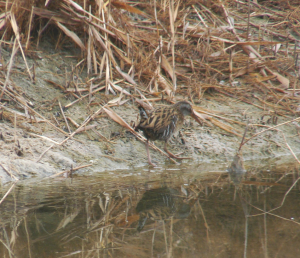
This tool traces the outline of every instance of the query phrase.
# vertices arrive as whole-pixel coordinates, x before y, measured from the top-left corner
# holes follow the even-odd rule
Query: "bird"
[[[176,219],[183,219],[189,216],[191,210],[191,206],[189,203],[185,203],[178,190],[173,188],[165,187],[154,189],[149,190],[144,193],[142,198],[139,202],[136,207],[136,211],[139,215],[139,219],[137,229],[139,233],[144,227],[147,219],[156,220],[166,220],[172,217]]]
[[[146,142],[145,142],[148,160],[148,163],[153,166],[157,166],[153,163],[152,163],[149,151],[149,140],[155,141],[156,140],[164,141],[164,150],[171,158],[180,159],[184,159],[186,158],[179,157],[171,153],[167,148],[168,141],[183,125],[185,115],[186,116],[191,116],[201,125],[202,123],[196,115],[190,103],[186,101],[180,101],[172,105],[168,106],[158,107],[153,110],[149,112],[145,110],[142,106],[139,106],[140,120],[138,124],[135,129],[143,131],[146,138]]]

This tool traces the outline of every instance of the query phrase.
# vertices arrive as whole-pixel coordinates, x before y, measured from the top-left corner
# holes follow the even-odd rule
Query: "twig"
[[[250,29],[250,0],[248,0],[248,11],[247,26],[247,42],[249,39],[250,30],[249,32]]]
[[[106,141],[110,143],[115,144],[115,142],[109,140],[104,136],[96,130],[94,129],[92,129],[93,132],[98,135]]]
[[[281,130],[282,135],[284,139],[285,143],[292,154],[294,158],[295,158],[298,163],[299,165],[300,163],[300,162],[296,155],[288,143],[287,144],[286,138],[283,132]]]
[[[64,135],[68,135],[68,133],[67,133],[61,129],[57,127],[53,124],[47,119],[32,108],[27,104],[26,100],[25,100],[21,97],[19,97],[19,94],[15,93],[14,94],[9,91],[6,88],[5,90],[6,94],[10,96],[12,99],[16,99],[18,101],[27,108],[29,108],[27,109],[41,118],[48,124],[54,128],[58,131],[64,134]]]
[[[0,103],[0,107],[6,110],[11,113],[15,114],[15,115],[23,117],[29,119],[33,118],[27,114],[23,113],[17,111],[7,107]],[[36,122],[45,122],[45,121],[39,118],[34,118]]]
[[[33,133],[29,132],[30,135],[44,139],[53,143],[57,145],[59,145],[59,142],[57,142],[45,136],[40,135]]]
[[[92,124],[94,125],[90,125],[82,127],[81,128],[77,130],[77,134],[78,133],[85,131],[91,130],[98,126],[97,124]]]
[[[11,173],[0,163],[0,165],[6,173],[17,181],[20,180],[16,177]]]
[[[196,9],[194,5],[192,5],[193,8],[197,14],[197,15],[201,21],[203,25],[207,28],[208,28],[208,26],[205,22],[205,21],[199,13],[197,9]]]
[[[33,15],[34,5],[32,5],[30,18],[29,22],[29,26],[27,35],[27,39],[25,47],[26,50],[28,50],[29,43],[31,30],[32,22]]]
[[[78,170],[83,168],[92,166],[94,164],[88,164],[86,165],[78,166],[78,167],[70,169],[71,170],[62,171],[50,176],[45,178],[45,179],[50,178],[52,178],[60,175],[65,173],[69,173],[69,172]]]
[[[25,218],[27,218],[25,215],[24,220],[24,225],[27,239],[28,249],[29,254],[29,258],[32,258],[31,251],[31,246],[29,234],[28,229],[27,223],[27,219]]]
[[[15,16],[12,12],[10,18],[10,19],[12,27],[16,37],[16,39],[18,43],[22,56],[30,78],[31,82],[35,82],[34,81],[29,68],[27,62],[24,52],[22,48],[21,41],[20,43],[20,38],[19,29],[16,22]]]
[[[61,112],[61,114],[62,114],[68,129],[69,133],[71,133],[71,130],[69,126],[68,122],[66,118],[63,110],[61,105],[60,101],[58,101]]]
[[[14,57],[18,49],[18,46],[16,46],[16,40],[15,38],[12,51],[10,61],[8,67],[7,73],[5,79],[6,77],[2,91],[0,97],[0,102],[2,98],[7,86],[9,78],[13,63]]]
[[[247,124],[244,132],[243,137],[240,144],[238,151],[238,153],[239,153],[243,145],[243,143],[245,139],[248,128],[248,125],[250,124]]]
[[[12,258],[12,257],[16,257],[9,246],[6,245],[0,237],[0,242],[5,246],[9,253],[9,257]]]
[[[300,117],[299,117],[297,118],[296,118],[292,120],[282,123],[272,127],[270,127],[259,132],[255,134],[249,138],[245,141],[244,141],[243,145],[245,144],[252,139],[263,133],[267,131],[272,130],[280,126],[291,123],[292,122],[294,122],[300,120]]]
[[[283,199],[279,207],[274,208],[269,211],[270,212],[280,208],[281,207],[282,207],[285,201],[287,196],[294,187],[298,182],[300,179],[300,177],[298,177],[298,178],[292,185],[285,194]]]
[[[260,25],[254,24],[256,23],[249,22],[250,25],[261,30],[264,30],[262,31],[269,33],[267,34],[271,34],[277,37],[282,37],[280,38],[288,39],[293,41],[297,41],[295,40],[297,39],[290,34],[284,35],[277,32],[272,32],[274,31],[265,28]],[[247,20],[234,13],[230,13],[234,16],[235,16],[240,19],[246,22],[247,22]]]
[[[78,133],[78,132],[82,130],[82,128],[86,126],[89,122],[102,112],[103,107],[101,107],[101,108],[97,110],[94,114],[87,118],[80,126],[81,127],[79,127],[65,139],[61,142],[60,141],[59,145],[62,145],[67,141],[72,138],[73,138],[74,135]]]
[[[54,148],[55,144],[53,144],[45,150],[36,161],[37,164],[39,161],[40,161],[47,151],[49,151],[53,146]]]
[[[8,195],[12,190],[13,188],[16,184],[16,182],[14,182],[9,189],[1,199],[0,202],[0,206],[1,204]]]
[[[85,95],[84,95],[78,99],[74,101],[73,102],[66,105],[65,108],[69,108],[70,107],[76,103],[87,97],[91,94],[91,95],[95,93],[104,89],[105,89],[105,86],[104,86],[102,87],[101,87],[93,91],[92,92]]]
[[[258,210],[262,212],[263,213],[252,215],[246,215],[249,217],[262,216],[260,215],[268,214],[279,218],[287,221],[295,223],[299,225],[300,225],[300,223],[294,220],[288,219],[283,217],[276,214],[274,214],[269,211],[264,211],[264,210],[257,207],[249,203],[248,203],[249,205]],[[278,207],[279,208],[282,206]],[[274,210],[273,208],[272,210]]]

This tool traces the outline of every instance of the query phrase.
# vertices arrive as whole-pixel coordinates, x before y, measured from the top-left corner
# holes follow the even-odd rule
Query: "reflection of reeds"
[[[228,253],[228,242],[235,252],[246,257],[250,250],[260,250],[263,244],[263,255],[273,256],[272,243],[278,240],[276,232],[282,231],[291,243],[299,242],[298,232],[299,222],[289,217],[299,209],[291,195],[295,197],[299,194],[295,190],[298,180],[298,171],[292,166],[289,171],[285,165],[282,172],[258,172],[250,167],[238,191],[237,200],[233,202],[234,188],[229,182],[227,173],[200,174],[192,178],[186,173],[178,175],[174,172],[170,175],[165,174],[163,183],[158,175],[151,175],[148,187],[136,177],[112,179],[108,175],[96,180],[92,178],[75,178],[51,183],[45,180],[40,184],[15,186],[1,204],[0,257],[36,257],[38,251],[42,249],[49,253],[49,257],[62,257],[66,256],[89,257],[105,256],[120,257],[132,256],[145,257],[153,256],[178,257],[188,257],[200,252],[205,256],[224,257],[220,254]],[[138,234],[137,229],[139,217],[135,211],[144,194],[163,186],[177,190],[173,192],[192,208],[188,218],[178,219],[174,213],[164,209],[165,215],[153,221],[148,220],[145,228]],[[280,245],[284,246],[289,243],[282,241]],[[171,199],[165,199],[170,203]]]
[[[7,233],[5,229],[3,229],[3,234],[5,238],[6,242],[6,244],[0,237],[0,240],[4,247],[7,249],[9,257],[12,258],[10,257],[14,257],[14,254],[11,249],[9,240],[8,239]],[[11,239],[14,241],[14,238]]]

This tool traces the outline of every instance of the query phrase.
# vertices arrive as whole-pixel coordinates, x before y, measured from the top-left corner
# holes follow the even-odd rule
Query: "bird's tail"
[[[141,121],[143,121],[147,119],[148,119],[148,115],[144,108],[141,106],[139,106],[140,118]]]
[[[141,106],[137,107],[139,108],[140,117],[140,121],[139,124],[134,127],[135,131],[139,131],[137,130],[141,129],[139,126],[142,122],[148,119],[148,115],[145,109]]]

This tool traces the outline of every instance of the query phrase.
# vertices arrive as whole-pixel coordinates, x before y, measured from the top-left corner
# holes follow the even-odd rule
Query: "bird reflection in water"
[[[238,188],[246,172],[244,166],[242,154],[237,153],[234,157],[232,162],[228,168],[227,170],[229,174],[231,180]]]
[[[168,219],[172,217],[178,219],[183,219],[187,217],[190,213],[191,208],[189,204],[184,203],[183,199],[180,195],[180,192],[176,189],[164,187],[164,188],[153,189],[145,192],[142,198],[137,205],[136,210],[138,214],[139,212],[140,217],[138,223],[137,229],[139,233],[143,229],[146,222],[148,218],[154,220],[164,220]]]

